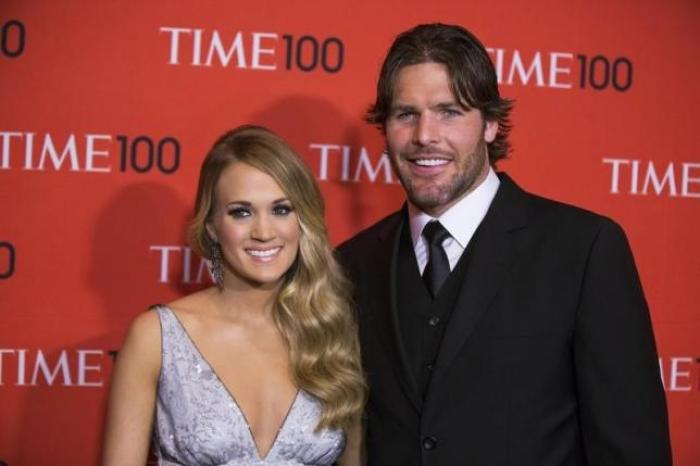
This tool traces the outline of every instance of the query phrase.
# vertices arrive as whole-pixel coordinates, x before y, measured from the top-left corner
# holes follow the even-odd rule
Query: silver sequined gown
[[[320,466],[331,465],[344,450],[345,438],[342,431],[328,429],[313,433],[320,415],[319,401],[303,390],[299,391],[267,455],[261,459],[246,419],[237,403],[196,347],[175,315],[165,306],[156,306],[162,329],[162,365],[157,392],[154,444],[160,466],[182,465],[189,466],[296,466],[307,465]]]

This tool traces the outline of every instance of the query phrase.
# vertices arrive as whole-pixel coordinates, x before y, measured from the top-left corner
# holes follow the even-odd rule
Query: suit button
[[[429,326],[433,327],[437,326],[440,322],[440,318],[436,316],[432,316],[429,320],[428,322]]]
[[[431,364],[427,364],[426,369],[427,367],[428,371],[433,371],[434,367],[434,364],[430,363]]]
[[[437,440],[433,437],[424,437],[422,444],[424,449],[428,450],[432,450],[436,448],[437,444]]]

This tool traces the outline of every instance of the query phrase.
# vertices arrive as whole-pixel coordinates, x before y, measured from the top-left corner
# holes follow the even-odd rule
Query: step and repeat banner
[[[620,222],[629,236],[651,310],[669,408],[675,464],[682,466],[700,465],[700,253],[700,133],[696,127],[699,96],[700,1],[527,1],[280,1],[16,1],[0,0],[0,465],[97,465],[113,362],[130,321],[152,303],[166,302],[212,282],[205,264],[184,242],[184,228],[192,209],[199,166],[213,141],[226,130],[247,122],[268,126],[291,142],[314,172],[327,202],[327,219],[334,245],[397,208],[404,197],[390,166],[380,132],[363,122],[363,114],[373,99],[378,68],[395,34],[419,23],[439,21],[464,25],[484,41],[498,71],[503,96],[515,99],[512,157],[498,165],[527,190],[605,214]]]

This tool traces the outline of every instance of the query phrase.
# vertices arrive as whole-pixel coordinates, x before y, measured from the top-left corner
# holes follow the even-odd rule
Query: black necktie
[[[423,273],[423,279],[431,295],[435,297],[450,272],[450,268],[447,255],[442,246],[443,241],[451,235],[446,230],[439,221],[430,221],[424,228],[422,234],[428,242],[429,254],[427,263]]]

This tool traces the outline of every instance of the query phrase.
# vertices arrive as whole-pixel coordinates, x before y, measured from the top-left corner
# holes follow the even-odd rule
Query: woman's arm
[[[144,466],[147,460],[151,436],[155,405],[156,390],[161,362],[161,335],[159,318],[156,312],[151,311],[139,315],[133,322],[129,330],[123,346],[117,357],[111,386],[103,452],[103,466]]]
[[[338,466],[364,466],[366,463],[364,447],[364,430],[361,416],[358,416],[356,420],[348,431],[346,432],[347,440],[345,449],[338,461]]]

